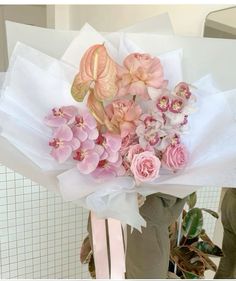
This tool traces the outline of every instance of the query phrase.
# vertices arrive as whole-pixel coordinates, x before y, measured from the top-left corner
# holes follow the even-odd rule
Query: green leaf
[[[212,256],[223,257],[223,253],[221,249],[216,245],[213,244],[206,241],[200,241],[198,242],[193,244],[194,248],[195,247],[199,250],[204,253]]]
[[[187,203],[189,207],[189,209],[191,209],[195,207],[197,200],[197,195],[195,191],[194,193],[193,193],[188,196]]]
[[[185,278],[186,279],[199,279],[199,276],[193,273],[185,271],[182,271]]]
[[[201,208],[201,210],[207,212],[208,213],[217,219],[219,218],[219,217],[218,213],[212,210],[204,208]]]
[[[203,225],[203,218],[201,209],[197,208],[193,208],[187,213],[183,221],[183,223],[182,227],[184,235],[189,239],[192,239],[196,237],[201,233]]]
[[[208,242],[213,245],[214,245],[214,244],[207,234],[206,233],[204,229],[203,228],[199,236],[202,240]]]
[[[205,264],[200,256],[197,251],[188,246],[182,246],[180,247],[175,247],[171,252],[171,257],[174,262],[176,262],[178,267],[181,271],[193,273],[195,275],[200,276],[204,276],[205,266]]]
[[[194,244],[193,245],[189,246],[196,251],[202,258],[202,259],[205,264],[206,271],[208,269],[213,271],[216,272],[217,268],[216,264],[209,258],[207,254],[204,253],[195,247],[193,246]]]

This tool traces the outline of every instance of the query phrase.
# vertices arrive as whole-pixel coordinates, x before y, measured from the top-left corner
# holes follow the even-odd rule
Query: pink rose
[[[131,165],[131,170],[133,174],[136,181],[139,182],[143,182],[152,181],[156,179],[159,175],[159,171],[161,164],[159,158],[155,156],[152,152],[148,151],[144,151],[143,153],[137,154],[134,155]]]
[[[141,96],[144,99],[150,99],[148,92],[148,88],[146,87],[161,88],[164,82],[163,73],[163,69],[159,59],[155,57],[152,57],[148,54],[132,53],[126,57],[123,63],[124,67],[118,67],[118,84],[119,90],[118,95],[123,96],[128,94]]]
[[[162,165],[168,169],[175,170],[181,169],[185,167],[188,159],[188,154],[186,148],[183,144],[178,143],[174,145],[170,144],[166,149],[163,154],[162,159]]]
[[[145,151],[149,151],[153,153],[154,153],[154,149],[150,146],[148,146],[144,149],[140,144],[136,144],[131,146],[130,146],[127,156],[127,160],[130,162],[132,162],[132,160],[134,156],[134,155],[139,154]]]

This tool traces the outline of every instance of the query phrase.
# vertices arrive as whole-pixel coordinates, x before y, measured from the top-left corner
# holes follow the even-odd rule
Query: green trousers
[[[221,258],[220,262],[219,267],[215,276],[215,279],[236,279],[236,189],[228,189],[223,199],[221,209],[222,222],[224,230],[223,242],[222,249],[225,256]]]
[[[129,226],[127,230],[127,241],[126,264],[127,279],[163,279],[167,278],[169,262],[170,247],[169,234],[168,228],[180,215],[186,200],[184,199],[178,199],[174,197],[160,194],[154,194],[147,197],[144,205],[140,209],[141,214],[147,223],[147,227],[142,229],[142,233],[136,230],[131,231]]]

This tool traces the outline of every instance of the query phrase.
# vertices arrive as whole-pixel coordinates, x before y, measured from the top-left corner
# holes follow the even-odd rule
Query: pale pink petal
[[[104,153],[104,147],[100,145],[95,145],[94,149],[94,153],[95,152],[101,157]]]
[[[72,148],[73,150],[77,150],[80,146],[81,143],[80,143],[79,139],[75,138],[74,138],[68,143]]]
[[[138,95],[142,97],[142,98],[146,100],[150,99],[150,97],[149,97],[146,85],[142,81],[139,81],[132,83],[129,88],[128,93],[134,95]]]
[[[73,132],[75,137],[80,138],[78,139],[82,142],[85,141],[88,137],[88,135],[86,131],[82,128],[77,126],[74,126],[72,129]]]
[[[119,157],[119,153],[117,152],[113,152],[110,150],[106,151],[108,152],[108,158],[107,156],[106,160],[112,163],[114,163],[118,161]]]
[[[67,141],[71,141],[73,137],[73,133],[70,127],[66,125],[62,125],[62,126],[55,130],[54,135],[53,133],[53,138],[57,138],[61,140]]]
[[[51,114],[52,115],[49,115],[44,118],[44,122],[47,126],[54,127],[59,127],[63,125],[64,124],[66,124],[67,120],[64,118],[60,116],[55,116]]]
[[[56,149],[54,147],[51,152],[52,157],[60,163],[62,163],[66,161],[70,156],[72,152],[72,148],[70,146],[66,145],[67,146],[63,146]]]
[[[94,118],[91,114],[88,113],[83,116],[85,125],[90,129],[95,129],[97,125],[96,120]]]
[[[88,139],[82,143],[81,146],[83,150],[93,150],[95,146],[95,145],[94,141]]]
[[[104,134],[104,135],[106,139],[106,143],[109,148],[113,151],[115,152],[119,150],[121,146],[121,140],[120,136],[111,134],[109,133],[108,133]]]
[[[131,106],[125,115],[125,120],[128,121],[134,121],[138,119],[142,112],[142,110],[140,106],[138,105],[134,105],[132,106]]]
[[[95,128],[91,130],[87,130],[88,136],[88,137],[90,140],[94,140],[97,139],[99,134],[97,129]]]
[[[95,170],[98,164],[100,159],[98,154],[95,152],[91,152],[83,161],[79,161],[77,164],[77,167],[80,172],[84,174],[89,174]]]
[[[130,134],[133,134],[135,131],[135,125],[131,122],[124,122],[120,124],[121,138],[123,138]]]
[[[70,119],[74,117],[78,114],[78,110],[77,107],[73,106],[65,106],[61,108],[61,109],[63,113],[67,119]]]

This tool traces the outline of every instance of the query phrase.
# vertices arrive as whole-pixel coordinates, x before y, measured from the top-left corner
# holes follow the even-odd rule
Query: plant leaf
[[[182,246],[180,247],[176,247],[172,249],[171,253],[171,257],[173,261],[177,263],[177,265],[182,271],[186,271],[194,274],[198,276],[204,276],[205,266],[205,264],[202,259],[200,255],[190,247],[188,246]]]
[[[202,240],[208,242],[213,245],[214,245],[214,244],[207,234],[206,233],[204,229],[203,228],[199,236]]]
[[[80,254],[80,260],[82,264],[85,264],[89,262],[90,258],[91,258],[92,252],[90,241],[88,235],[84,240],[81,247]]]
[[[184,218],[182,227],[183,231],[184,234],[187,238],[192,239],[198,236],[201,232],[203,225],[203,220],[202,211],[198,208],[194,208],[189,211],[188,212]]]
[[[184,271],[182,271],[185,278],[186,279],[199,279],[199,276],[190,272]]]
[[[189,207],[189,209],[191,209],[195,207],[197,200],[197,193],[195,192],[193,193],[188,196],[187,203]]]
[[[94,280],[96,277],[96,272],[94,260],[93,255],[92,255],[88,265],[88,270],[90,274],[90,275]]]
[[[203,261],[204,261],[206,269],[212,270],[212,271],[216,272],[217,268],[216,264],[209,258],[207,254],[204,253],[195,247],[194,244],[190,246],[192,248],[201,256]]]
[[[212,210],[204,208],[201,208],[201,210],[207,212],[208,213],[217,219],[219,218],[219,217],[218,213]]]
[[[195,243],[194,243],[191,245],[195,247],[199,250],[204,253],[212,256],[223,257],[223,253],[221,249],[216,245],[213,244],[206,241],[200,241]]]

